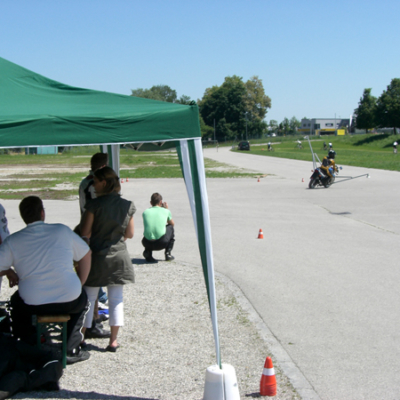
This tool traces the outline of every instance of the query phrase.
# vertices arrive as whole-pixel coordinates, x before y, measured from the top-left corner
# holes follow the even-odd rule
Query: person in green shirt
[[[153,251],[157,251],[165,249],[165,261],[171,261],[175,259],[171,254],[175,239],[174,236],[174,223],[171,212],[168,208],[168,204],[164,202],[162,196],[158,193],[153,193],[150,201],[151,207],[143,212],[144,234],[142,241],[142,243],[145,249],[143,255],[147,262],[152,263],[159,262],[151,256]]]

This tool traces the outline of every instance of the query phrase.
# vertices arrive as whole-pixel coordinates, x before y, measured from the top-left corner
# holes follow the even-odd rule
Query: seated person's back
[[[71,235],[76,235],[67,226],[60,224],[46,224],[42,221],[37,221],[10,236],[4,244],[4,263],[16,266],[19,279],[19,291],[21,296],[27,304],[36,305],[40,304],[66,302],[76,299],[81,294],[81,283],[73,268],[71,261],[74,257],[72,244],[77,247]]]

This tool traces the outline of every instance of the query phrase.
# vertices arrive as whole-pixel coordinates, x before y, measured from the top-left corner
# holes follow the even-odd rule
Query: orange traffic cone
[[[260,383],[260,396],[269,396],[271,397],[276,395],[277,391],[277,387],[275,373],[272,361],[270,357],[267,357],[264,365],[264,369],[262,375]]]
[[[260,182],[260,178],[259,177],[257,182]]]
[[[126,182],[129,182],[129,178],[126,178]]]
[[[121,180],[121,183],[124,183],[123,177]]]
[[[304,182],[304,178],[302,178],[302,182]]]
[[[264,238],[262,229],[259,230],[258,239],[263,239]]]

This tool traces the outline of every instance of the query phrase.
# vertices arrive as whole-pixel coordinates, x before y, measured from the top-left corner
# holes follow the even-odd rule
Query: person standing
[[[111,167],[105,167],[97,170],[94,174],[94,181],[93,185],[96,193],[96,198],[86,203],[86,210],[82,218],[81,227],[81,235],[90,239],[90,247],[92,251],[92,268],[84,287],[91,305],[84,324],[85,328],[90,328],[94,309],[93,305],[98,293],[99,287],[107,286],[109,307],[109,322],[111,329],[110,343],[105,350],[115,353],[118,348],[117,335],[120,327],[124,324],[123,305],[123,285],[134,282],[134,272],[131,259],[127,249],[125,241],[133,237],[134,233],[134,223],[133,216],[136,210],[134,203],[121,198],[119,194],[121,189],[119,178]]]
[[[142,243],[145,249],[143,255],[147,262],[152,263],[158,262],[153,257],[151,252],[165,249],[165,261],[171,261],[175,259],[171,254],[175,241],[174,232],[174,222],[167,203],[163,201],[161,194],[157,193],[153,193],[150,201],[151,207],[143,212],[142,216],[144,225],[144,236],[142,240]]]
[[[84,178],[81,182],[79,188],[79,200],[81,215],[83,215],[85,208],[86,202],[95,198],[96,196],[93,185],[94,172],[101,168],[107,166],[108,162],[108,153],[95,153],[91,158],[90,164],[92,169],[89,171],[89,175]]]
[[[101,168],[105,167],[108,163],[108,154],[100,152],[95,154],[91,157],[90,164],[91,169],[88,176],[85,177],[81,182],[79,188],[79,201],[81,216],[82,216],[85,210],[86,202],[96,198],[96,195],[93,184],[94,180],[94,172]],[[86,330],[85,335],[86,338],[110,338],[110,331],[104,330],[100,321],[99,311],[99,303],[107,303],[107,295],[104,290],[100,286],[99,291],[98,299],[95,300],[94,310],[92,326]]]

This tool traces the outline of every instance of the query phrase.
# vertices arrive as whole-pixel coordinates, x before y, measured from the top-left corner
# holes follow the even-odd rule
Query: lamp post
[[[247,129],[247,112],[245,112],[246,126],[246,142],[248,140]]]

